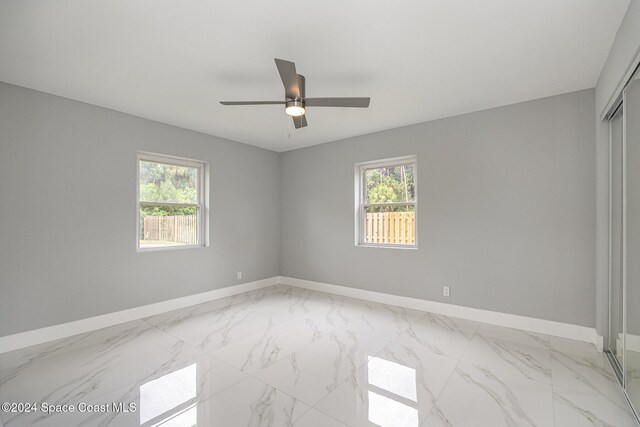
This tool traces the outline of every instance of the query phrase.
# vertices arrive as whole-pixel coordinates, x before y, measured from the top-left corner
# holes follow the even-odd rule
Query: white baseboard
[[[84,333],[170,311],[230,296],[275,285],[280,283],[279,276],[269,278],[237,285],[230,286],[210,291],[124,310],[43,328],[0,337],[0,354],[11,351]]]
[[[394,295],[282,276],[274,277],[165,301],[43,328],[0,337],[0,354],[11,351],[76,335],[194,305],[230,296],[279,284],[287,285],[413,309],[497,325],[592,343],[602,352],[603,338],[597,334],[594,328],[516,315],[449,304],[414,298]]]
[[[603,345],[603,338],[599,336],[594,328],[535,318],[456,305],[388,294],[360,289],[281,276],[280,283],[287,285],[350,297],[423,311],[501,326],[592,343],[597,347],[598,351],[602,351]]]

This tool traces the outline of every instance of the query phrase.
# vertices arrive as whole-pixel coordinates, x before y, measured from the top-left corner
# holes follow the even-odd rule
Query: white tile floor
[[[10,353],[0,355],[0,402],[27,402],[74,405],[75,413],[45,414],[40,410],[28,413],[0,413],[0,427],[36,425],[41,426],[258,426],[334,427],[355,426],[461,426],[465,427],[532,426],[580,427],[585,426],[637,426],[602,354],[589,344],[283,286],[276,286]],[[115,412],[112,403],[135,404],[135,411]]]

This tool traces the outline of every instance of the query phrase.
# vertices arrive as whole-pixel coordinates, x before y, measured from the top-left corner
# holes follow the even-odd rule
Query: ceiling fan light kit
[[[292,100],[286,102],[285,112],[289,115],[295,117],[304,115],[306,110],[304,102],[301,100]]]
[[[285,105],[285,113],[292,117],[296,129],[307,127],[306,114],[307,107],[336,107],[359,108],[368,108],[371,99],[367,97],[349,97],[315,98],[306,98],[305,87],[305,76],[296,73],[295,63],[275,58],[275,62],[277,67],[285,89],[285,101],[220,101],[224,105]]]

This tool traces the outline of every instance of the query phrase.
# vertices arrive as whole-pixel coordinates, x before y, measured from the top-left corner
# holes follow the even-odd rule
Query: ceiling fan
[[[285,89],[285,100],[281,101],[221,101],[220,103],[224,105],[264,105],[281,104],[285,105],[285,112],[292,117],[296,129],[306,127],[307,123],[305,115],[307,107],[341,107],[368,108],[370,101],[370,97],[336,97],[314,98],[306,98],[305,85],[305,78],[302,74],[297,74],[294,62],[274,58],[277,67]]]

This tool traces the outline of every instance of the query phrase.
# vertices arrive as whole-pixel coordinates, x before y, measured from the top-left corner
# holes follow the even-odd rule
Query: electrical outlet
[[[237,272],[237,279],[240,280],[242,279],[242,272]]]
[[[450,297],[450,287],[448,286],[444,286],[443,289],[443,295],[446,297]]]

